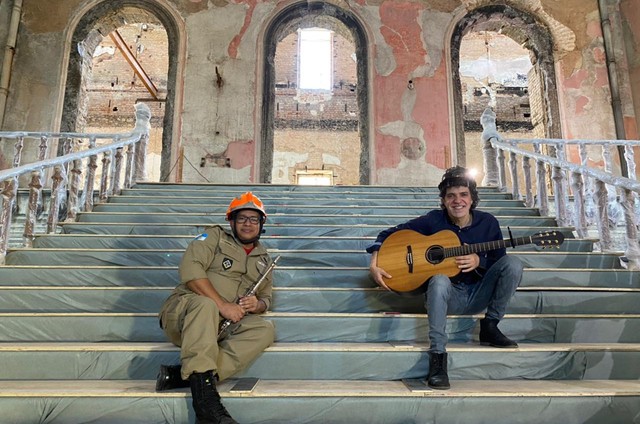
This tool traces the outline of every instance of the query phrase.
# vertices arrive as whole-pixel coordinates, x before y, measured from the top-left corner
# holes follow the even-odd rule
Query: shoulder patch
[[[208,236],[208,234],[206,233],[202,233],[195,237],[194,240],[198,241],[202,241],[206,239]]]

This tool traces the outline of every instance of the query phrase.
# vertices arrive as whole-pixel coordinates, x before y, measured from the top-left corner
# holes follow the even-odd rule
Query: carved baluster
[[[67,217],[66,221],[72,222],[76,219],[78,212],[78,195],[82,171],[82,160],[77,159],[73,161],[73,167],[71,171],[71,177],[67,207]]]
[[[110,161],[109,176],[107,187],[107,198],[112,196],[114,193],[115,182],[116,176],[116,169],[118,160],[116,154],[117,154],[116,149],[110,151],[110,157],[114,159]],[[119,141],[120,137],[116,135],[112,142],[114,143]]]
[[[28,207],[23,235],[24,239],[24,245],[28,247],[32,246],[33,239],[35,238],[35,227],[38,214],[39,202],[42,198],[42,170],[38,170],[34,171],[32,170],[29,194]]]
[[[545,163],[539,159],[536,163],[536,169],[537,199],[537,205],[542,216],[548,216],[549,212],[548,207],[548,198],[546,180],[546,170]],[[539,143],[534,143],[534,151],[539,154],[541,154],[541,147]]]
[[[134,178],[134,182],[147,180],[146,162],[147,152],[147,146],[149,137],[151,113],[149,107],[143,103],[136,103],[136,123],[134,131],[141,134],[140,141],[136,145]]]
[[[637,180],[636,173],[636,165],[635,163],[633,147],[628,145],[625,146],[625,151],[624,155],[628,170],[630,179]]]
[[[555,196],[556,218],[559,226],[566,226],[568,222],[566,211],[567,205],[564,187],[563,182],[565,176],[560,167],[554,166],[552,173],[552,177]]]
[[[0,216],[0,264],[4,264],[10,235],[10,231],[12,212],[15,202],[17,194],[18,183],[17,182],[17,178],[12,178],[3,182],[2,183],[2,212]]]
[[[48,151],[49,145],[49,138],[46,136],[41,136],[40,139],[38,160],[41,161],[46,159]],[[44,203],[42,193],[42,189],[38,190],[38,195],[36,211],[36,217],[37,219],[44,210]],[[44,185],[45,172],[40,172],[40,186],[43,187]]]
[[[14,168],[19,166],[21,161],[21,155],[23,150],[24,144],[24,137],[20,136],[21,137],[17,137],[16,142],[14,146],[14,151],[13,166]]]
[[[45,160],[47,154],[49,142],[49,140],[47,136],[41,136],[40,138],[39,151],[38,160],[40,161]]]
[[[562,209],[557,209],[556,215],[562,219],[563,225],[567,225],[572,222],[571,212],[569,208],[569,183],[566,172],[559,168],[558,171],[561,178],[558,184],[559,191],[556,191],[556,206],[561,206]],[[555,152],[557,158],[566,163],[566,147],[564,143],[558,143]],[[556,172],[555,168],[553,172]]]
[[[119,195],[121,191],[121,178],[123,155],[123,148],[117,148],[115,155],[115,166],[113,180],[113,186],[111,192],[114,194]]]
[[[533,194],[532,185],[531,168],[530,161],[530,157],[524,155],[523,160],[523,169],[525,184],[525,191],[526,195],[525,202],[526,207],[530,208],[534,207],[535,201]]]
[[[500,192],[505,192],[507,188],[506,179],[505,155],[504,150],[503,149],[498,148],[498,163],[499,179],[499,183],[498,187]]]
[[[597,224],[600,240],[601,251],[606,251],[610,250],[612,245],[611,234],[609,226],[609,221],[608,204],[607,200],[608,196],[606,184],[600,180],[596,180],[595,184],[596,188],[595,193],[596,198],[595,199],[597,206],[598,215]]]
[[[620,206],[617,201],[617,190],[615,186],[607,184],[607,189],[609,208],[609,220],[616,226],[622,217],[623,213]],[[605,172],[613,175],[613,163],[610,145],[603,145],[602,148]]]
[[[64,170],[66,166],[60,165],[54,167],[54,174],[52,177],[53,182],[51,192],[51,196],[48,220],[47,223],[47,233],[55,233],[57,229],[59,213],[60,213],[60,207],[65,189],[66,176]]]
[[[640,270],[640,247],[638,237],[638,224],[636,220],[634,208],[635,204],[635,193],[628,189],[624,189],[623,192],[624,197],[623,206],[626,228],[627,244],[627,248],[625,255],[629,261],[628,269]]]
[[[512,189],[512,195],[514,199],[520,199],[519,179],[517,171],[517,167],[518,163],[516,153],[510,151],[509,155],[510,159],[509,160],[509,164],[511,177]]]
[[[584,211],[587,222],[587,225],[595,224],[595,217],[596,213],[594,199],[593,200],[594,188],[593,179],[583,174],[585,197],[584,199],[585,201]],[[588,155],[587,148],[585,144],[581,144],[579,147],[579,154],[582,166],[588,167]]]
[[[109,172],[111,160],[109,151],[105,151],[103,155],[102,164],[101,185],[100,183],[99,199],[101,203],[106,201],[108,198],[108,193],[107,188],[108,184]]]
[[[132,185],[132,180],[134,163],[135,149],[135,144],[129,144],[127,150],[126,164],[125,175],[124,187],[129,189]]]
[[[88,212],[92,211],[94,203],[93,196],[95,182],[95,178],[97,166],[97,155],[91,155],[87,162],[87,170],[85,183],[82,196],[83,200],[81,203],[84,204],[83,210]],[[89,149],[94,148],[96,144],[96,140],[95,137],[91,137],[89,141]]]
[[[585,215],[584,204],[584,183],[582,174],[574,172],[571,175],[572,181],[571,185],[574,196],[574,225],[579,236],[582,238],[588,237],[587,223]]]

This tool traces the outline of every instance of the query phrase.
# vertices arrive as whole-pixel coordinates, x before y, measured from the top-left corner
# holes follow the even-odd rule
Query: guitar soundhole
[[[433,264],[437,264],[443,261],[444,259],[444,249],[440,246],[432,246],[426,251],[425,256],[426,260],[430,263]]]

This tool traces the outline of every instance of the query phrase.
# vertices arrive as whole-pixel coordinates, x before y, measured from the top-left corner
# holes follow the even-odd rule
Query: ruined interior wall
[[[640,119],[640,2],[633,0],[621,0],[620,5],[621,19],[624,46],[626,54],[628,66],[628,72],[630,83],[630,89],[633,100],[633,107],[635,114],[635,119],[633,125],[635,132],[627,125],[627,129],[631,136],[630,138],[639,139]]]
[[[573,139],[594,139],[598,138],[611,139],[615,138],[615,131],[605,53],[597,1],[568,0],[560,7],[556,6],[553,10],[556,19],[571,28],[575,35],[575,50],[566,53],[557,63],[558,72],[559,98],[563,115],[563,137]]]
[[[50,16],[40,14],[40,1],[28,0],[23,2],[23,10],[14,57],[4,122],[2,130],[52,131],[58,129],[56,111],[61,91],[61,60],[63,56],[64,30],[69,13],[68,7],[62,6],[57,10],[50,10]],[[3,143],[0,147],[0,170],[10,166],[13,158],[13,145]],[[24,163],[37,159],[38,150],[36,144],[31,145],[27,144],[23,150],[22,159]]]
[[[371,82],[370,86],[371,182],[377,184],[434,184],[450,161],[454,143],[449,112],[449,69],[444,52],[449,42],[445,35],[462,9],[492,3],[488,1],[427,0],[423,1],[347,1],[346,7],[359,18],[368,32],[369,40]],[[260,143],[258,87],[261,69],[262,32],[276,11],[285,5],[272,1],[243,0],[236,2],[193,0],[161,0],[175,8],[184,19],[188,46],[184,77],[178,88],[184,92],[181,139],[172,141],[183,145],[185,158],[195,165],[206,155],[230,158],[217,165],[196,170],[185,164],[182,181],[248,182],[257,180]],[[534,1],[515,0],[507,2],[542,16],[558,31],[553,40],[561,46],[566,33],[575,34],[575,50],[559,50],[556,58],[563,133],[566,138],[612,138],[614,134],[606,67],[596,0]],[[64,63],[64,32],[80,6],[90,0],[63,0],[52,2],[25,0],[4,129],[55,130],[59,122]],[[638,84],[638,59],[632,62],[633,81]]]

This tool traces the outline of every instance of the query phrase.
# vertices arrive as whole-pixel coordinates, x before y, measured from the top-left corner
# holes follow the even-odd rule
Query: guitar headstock
[[[550,231],[541,232],[534,234],[531,238],[531,242],[537,246],[543,248],[558,248],[563,243],[564,239],[564,234],[559,231],[554,230]]]

